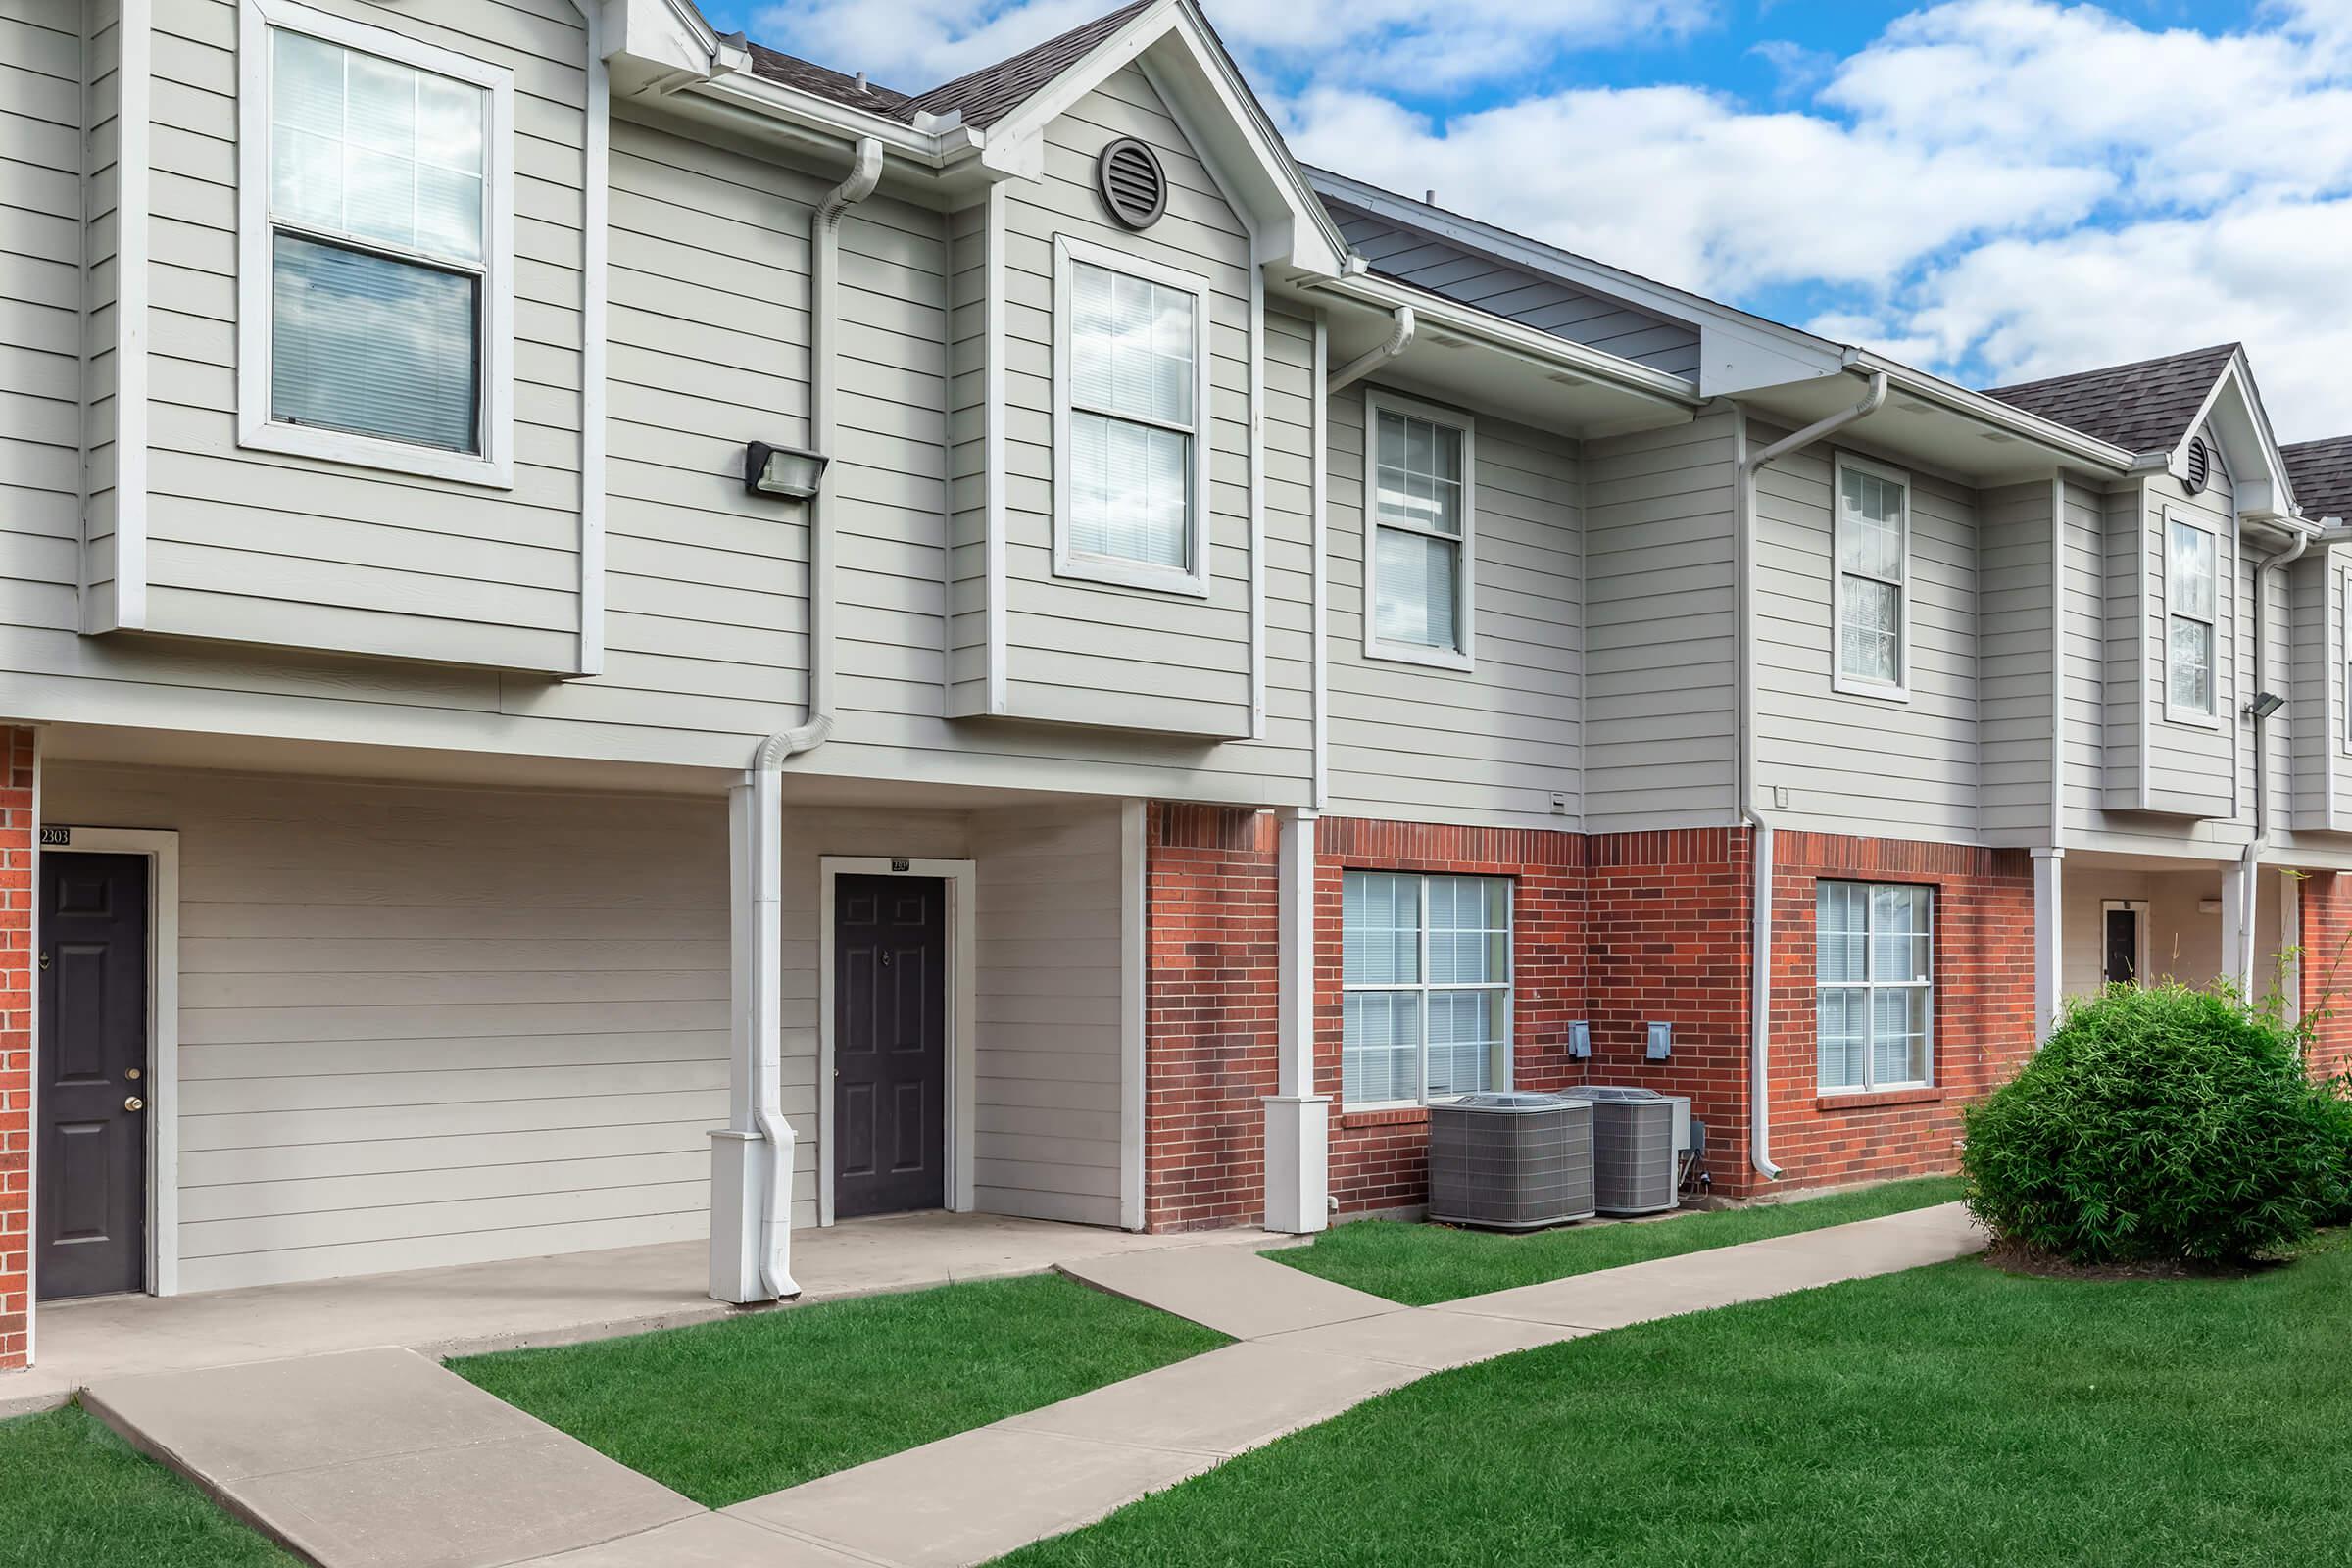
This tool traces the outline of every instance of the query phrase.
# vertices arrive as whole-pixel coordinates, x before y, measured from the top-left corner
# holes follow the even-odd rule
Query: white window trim
[[[504,489],[513,487],[514,232],[514,83],[512,71],[374,26],[359,24],[286,0],[242,0],[239,45],[238,443],[242,447]],[[277,422],[270,415],[274,263],[269,194],[270,51],[267,29],[279,27],[480,87],[489,97],[490,121],[485,141],[488,211],[482,276],[480,366],[481,454],[446,452],[379,437]]]
[[[1902,705],[1911,702],[1913,597],[1912,591],[1913,481],[1909,471],[1841,451],[1835,455],[1830,501],[1832,515],[1830,618],[1832,633],[1831,669],[1834,692]],[[1897,679],[1890,683],[1863,679],[1844,672],[1841,578],[1845,575],[1842,545],[1847,526],[1843,501],[1843,475],[1848,470],[1869,474],[1901,486],[1900,529],[1903,580],[1892,584],[1898,595]],[[1885,585],[1886,579],[1854,573]]]
[[[1366,387],[1363,403],[1362,544],[1363,579],[1361,613],[1362,650],[1364,658],[1466,671],[1474,669],[1476,618],[1476,516],[1475,417],[1466,412],[1415,400],[1391,391]],[[1384,409],[1459,431],[1462,441],[1458,593],[1454,615],[1459,647],[1450,649],[1381,640],[1376,633],[1377,574],[1377,528],[1385,526],[1378,517],[1378,421]]]
[[[2222,729],[2225,705],[2223,693],[2224,653],[2222,631],[2224,608],[2228,605],[2232,575],[2230,552],[2224,551],[2224,535],[2208,518],[2168,506],[2160,511],[2159,544],[2164,588],[2157,663],[2163,698],[2163,711],[2166,722],[2212,730]],[[2213,543],[2214,614],[2209,668],[2209,691],[2214,707],[2208,713],[2175,704],[2170,671],[2170,623],[2174,615],[2175,586],[2170,536],[2176,523],[2204,533]]]
[[[1389,993],[1410,991],[1423,995],[1420,1069],[1421,1095],[1415,1099],[1342,1102],[1343,1112],[1421,1108],[1435,1102],[1427,1097],[1427,994],[1440,991],[1501,991],[1503,995],[1500,1081],[1494,1088],[1507,1093],[1515,1084],[1516,881],[1512,877],[1468,873],[1399,871],[1378,866],[1347,866],[1342,871],[1343,880],[1348,871],[1413,877],[1421,883],[1418,906],[1419,915],[1417,973],[1424,978],[1412,985],[1342,983],[1343,996],[1348,993]],[[1435,877],[1457,875],[1503,883],[1505,895],[1505,973],[1500,983],[1429,983],[1429,925],[1427,884]],[[1345,1085],[1344,1041],[1340,1082]],[[1346,939],[1343,913],[1342,942]]]
[[[1213,419],[1210,405],[1210,282],[1204,277],[1066,234],[1054,237],[1054,387],[1053,396],[1054,492],[1053,571],[1054,577],[1206,598],[1210,593],[1211,563],[1209,455]],[[1175,568],[1102,558],[1075,552],[1070,545],[1073,392],[1071,293],[1074,266],[1081,262],[1186,293],[1194,299],[1195,354],[1195,417],[1192,436],[1191,502],[1187,515],[1186,567]]]
[[[1924,1077],[1888,1083],[1876,1082],[1874,1057],[1867,1042],[1863,1054],[1864,1081],[1860,1086],[1831,1086],[1820,1083],[1818,1040],[1815,1054],[1816,1097],[1823,1099],[1933,1089],[1936,1083],[1937,1044],[1937,926],[1940,916],[1940,889],[1933,884],[1877,881],[1851,876],[1829,876],[1819,881],[1851,883],[1869,890],[1884,886],[1924,888],[1928,896],[1928,974],[1924,982],[1886,982],[1885,989],[1923,989],[1928,997],[1924,1045],[1927,1071]],[[1823,982],[1819,972],[1819,896],[1815,893],[1816,997],[1821,991],[1856,989],[1854,982]],[[1869,923],[1874,903],[1865,897],[1866,923],[1864,936],[1865,971],[1868,975],[1874,928]],[[1867,980],[1860,988],[1874,992],[1882,987],[1877,980]],[[1866,1015],[1875,1016],[1875,1008],[1866,1007]]]

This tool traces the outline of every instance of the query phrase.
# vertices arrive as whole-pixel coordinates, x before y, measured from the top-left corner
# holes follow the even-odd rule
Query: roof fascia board
[[[889,157],[940,172],[973,159],[988,145],[983,132],[958,125],[943,131],[928,131],[873,112],[843,105],[755,74],[748,70],[724,72],[705,81],[689,83],[683,91],[743,110],[804,133],[787,139],[843,147],[869,136],[881,142]]]
[[[1439,212],[1392,192],[1318,169],[1310,177],[1315,186],[1387,219],[1590,290],[1618,297],[1649,313],[1733,338],[1744,352],[1728,355],[1725,346],[1706,345],[1701,386],[1709,397],[1842,371],[1846,346],[1663,283],[1547,246],[1472,220]]]
[[[2250,445],[2253,451],[2227,451],[2235,500],[2241,514],[2291,516],[2295,513],[2290,476],[2253,384],[2242,347],[2232,353],[2168,457],[2167,468],[2180,478],[2186,473],[2186,447],[2198,430],[2210,424],[2229,448]],[[2243,432],[2231,428],[2231,420],[2216,418],[2226,392],[2235,388],[2246,424]],[[2232,438],[2250,436],[2250,442]],[[2249,466],[2262,471],[2250,474]]]
[[[1207,36],[1204,24],[1186,0],[1161,0],[1091,50],[990,127],[982,162],[1004,173],[1032,179],[1042,177],[1045,128],[1111,74],[1173,39],[1200,75],[1240,147],[1223,149],[1226,180],[1245,172],[1235,164],[1253,165],[1267,187],[1266,196],[1284,211],[1289,234],[1278,232],[1285,224],[1243,207],[1259,230],[1264,258],[1321,275],[1336,276],[1348,250],[1306,177],[1253,103],[1224,51]],[[1181,123],[1204,156],[1216,151],[1214,131],[1195,114]],[[1173,112],[1183,109],[1167,65],[1154,62],[1153,82]]]
[[[1313,293],[1346,300],[1390,314],[1408,306],[1425,327],[1441,328],[1677,409],[1693,410],[1706,401],[1691,381],[1568,339],[1560,338],[1470,306],[1390,279],[1361,273],[1309,286]]]
[[[1850,350],[1850,364],[1867,371],[1886,373],[1890,385],[1907,395],[2017,434],[2058,454],[2095,469],[2118,475],[2149,467],[2149,454],[2138,454],[1908,367],[1868,350]]]

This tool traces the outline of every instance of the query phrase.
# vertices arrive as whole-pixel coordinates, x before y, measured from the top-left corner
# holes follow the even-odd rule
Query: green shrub
[[[2153,1260],[2235,1261],[2279,1250],[2343,1217],[2352,1201],[2352,1108],[2334,1089],[2307,1078],[2290,1033],[2227,994],[2175,987],[2118,988],[2072,1005],[2045,1046],[2017,1079],[1967,1113],[1963,1160],[1970,1209],[2001,1238],[2087,1262]]]

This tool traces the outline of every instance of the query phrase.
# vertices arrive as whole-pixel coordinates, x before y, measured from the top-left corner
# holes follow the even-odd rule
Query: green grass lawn
[[[0,1565],[50,1568],[291,1568],[294,1560],[222,1512],[189,1484],[137,1453],[106,1427],[77,1407],[70,1407],[0,1422]]]
[[[453,1361],[453,1371],[635,1469],[711,1507],[723,1506],[1032,1409],[1194,1355],[1226,1342],[1214,1332],[1055,1276],[958,1285],[819,1304],[581,1346],[500,1353]]]
[[[1366,1220],[1340,1225],[1319,1235],[1313,1245],[1264,1254],[1288,1265],[1396,1301],[1420,1305],[1668,1256],[1785,1235],[1951,1201],[1962,1195],[1958,1178],[1930,1178],[1889,1183],[1824,1197],[1637,1223],[1590,1225],[1520,1234],[1474,1231],[1432,1224]]]
[[[2338,1232],[2292,1265],[2242,1278],[2111,1283],[2022,1277],[1973,1259],[1607,1333],[1428,1378],[1004,1562],[1022,1568],[1263,1564],[1294,1568],[1381,1563],[1788,1568],[1887,1563],[1907,1568],[2345,1563],[2352,1543],[2352,1361],[2343,1303],[2352,1297],[2352,1244]]]

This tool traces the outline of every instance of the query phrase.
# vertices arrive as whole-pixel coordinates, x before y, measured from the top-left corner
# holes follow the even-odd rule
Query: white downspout
[[[1857,405],[1829,416],[1747,456],[1745,411],[1739,408],[1737,446],[1740,454],[1736,488],[1736,541],[1740,584],[1737,602],[1738,679],[1736,786],[1740,815],[1752,831],[1751,858],[1753,867],[1749,1056],[1750,1164],[1766,1180],[1778,1180],[1784,1172],[1770,1157],[1771,1117],[1769,1065],[1773,901],[1774,826],[1754,804],[1756,673],[1752,627],[1754,623],[1756,481],[1761,468],[1877,412],[1887,396],[1887,378],[1884,372],[1872,372],[1867,393]]]
[[[2269,800],[2270,766],[2267,751],[2267,717],[2256,712],[2252,717],[2255,769],[2255,807],[2253,832],[2241,858],[2238,888],[2238,952],[2230,956],[2234,972],[2251,1001],[2258,945],[2256,931],[2259,904],[2258,891],[2261,858],[2269,830]],[[2299,532],[2286,549],[2257,561],[2253,575],[2254,690],[2249,699],[2264,692],[2268,658],[2266,635],[2267,585],[2271,573],[2299,560],[2308,548],[2311,535]]]
[[[1350,361],[1330,376],[1326,388],[1327,394],[1343,390],[1365,376],[1386,362],[1402,354],[1412,341],[1417,327],[1415,313],[1410,306],[1399,306],[1396,311],[1391,336],[1380,345]]]
[[[859,138],[849,175],[820,199],[811,217],[810,387],[809,447],[827,460],[817,482],[817,493],[805,502],[808,540],[808,691],[806,721],[763,742],[760,755],[780,746],[779,760],[813,749],[827,741],[834,725],[834,528],[829,502],[835,468],[834,348],[840,220],[848,209],[873,193],[884,162],[882,145],[876,137]]]
[[[788,759],[823,744],[834,728],[833,631],[833,524],[828,501],[834,466],[834,343],[840,221],[847,209],[870,196],[879,181],[884,153],[878,138],[864,137],[858,142],[851,172],[816,204],[811,220],[810,383],[809,446],[827,460],[805,514],[808,532],[808,693],[806,720],[760,743],[745,776],[750,820],[744,843],[747,908],[741,912],[749,975],[737,1028],[743,1035],[737,1069],[746,1074],[751,1127],[766,1150],[757,1251],[760,1285],[773,1299],[800,1294],[790,1270],[791,1187],[796,1137],[780,1106],[782,767]]]

